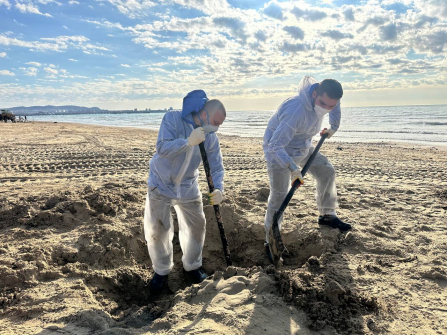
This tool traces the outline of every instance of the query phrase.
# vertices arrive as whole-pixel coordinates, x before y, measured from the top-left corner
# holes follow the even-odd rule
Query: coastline
[[[333,143],[337,143],[344,144],[342,143],[359,144],[374,144],[395,145],[399,145],[406,146],[407,143],[410,146],[422,146],[447,147],[447,142],[431,142],[427,141],[395,140],[367,140],[361,141],[337,139],[337,134],[330,140],[332,144]],[[158,127],[150,128],[145,127],[129,126],[125,125],[121,126],[113,125],[104,125],[83,123],[73,122],[63,122],[55,121],[57,122],[45,121],[31,121],[31,123],[34,122],[46,124],[58,123],[61,124],[67,124],[97,127],[126,128],[138,130],[144,130],[149,131],[158,132]],[[239,138],[258,139],[262,139],[262,136],[254,137],[256,136],[245,136],[229,134],[224,134],[218,132],[219,137]],[[317,141],[318,135],[316,135],[313,141]]]

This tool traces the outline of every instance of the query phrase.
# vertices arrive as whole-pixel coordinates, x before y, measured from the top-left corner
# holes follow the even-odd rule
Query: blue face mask
[[[199,118],[205,134],[212,133],[217,131],[219,127],[218,126],[214,126],[210,124],[209,119],[209,115],[208,111],[204,108],[202,109],[205,110],[205,111],[207,115],[207,124],[203,124],[205,123]]]

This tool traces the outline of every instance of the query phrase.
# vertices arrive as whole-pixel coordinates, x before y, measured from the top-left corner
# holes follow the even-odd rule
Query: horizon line
[[[440,104],[413,104],[391,105],[375,105],[353,106],[342,106],[342,108],[351,108],[374,107],[403,107],[426,106],[447,106],[447,103],[442,103]],[[90,107],[86,106],[82,106],[71,104],[67,104],[63,105],[41,105],[41,107],[45,107],[52,106],[54,107],[69,106],[88,108],[99,108],[100,110],[115,111],[126,111],[124,110],[134,111],[136,108],[124,109],[105,109],[95,106]],[[174,108],[170,109],[165,107],[166,108],[155,108],[137,109],[137,111],[154,110],[164,110],[168,111],[175,110],[181,110],[181,108]],[[235,111],[239,112],[244,111],[271,111],[275,109],[245,109],[243,110],[228,110],[228,112],[235,112]],[[24,106],[4,107],[0,108],[2,110],[6,110],[14,108],[24,108],[37,107],[35,106]]]

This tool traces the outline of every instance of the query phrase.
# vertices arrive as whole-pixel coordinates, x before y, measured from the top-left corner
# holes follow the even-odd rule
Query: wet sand
[[[180,249],[177,232],[174,237],[175,267],[169,278],[168,288],[161,295],[151,296],[147,284],[153,273],[142,231],[142,220],[149,160],[155,149],[156,132],[139,129],[104,127],[57,123],[0,124],[2,147],[0,154],[0,334],[7,334],[307,334],[447,334],[447,173],[447,147],[386,143],[339,143],[327,141],[321,149],[336,168],[341,218],[353,224],[353,232],[343,233],[318,226],[313,179],[306,177],[305,184],[295,195],[285,213],[282,235],[288,250],[282,269],[277,270],[269,263],[263,249],[264,230],[263,221],[268,193],[268,178],[262,155],[262,139],[220,136],[226,171],[225,198],[221,209],[234,267],[226,269],[219,235],[212,208],[204,197],[207,233],[203,256],[204,268],[211,277],[199,285],[187,285],[182,270]],[[199,182],[203,191],[207,190],[203,170]]]

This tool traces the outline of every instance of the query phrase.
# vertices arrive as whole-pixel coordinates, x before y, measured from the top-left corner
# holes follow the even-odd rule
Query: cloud
[[[52,17],[52,15],[47,13],[41,13],[38,8],[31,3],[26,3],[28,4],[22,3],[16,3],[15,7],[22,13],[30,13],[37,14],[49,17]]]
[[[8,0],[0,0],[0,6],[3,5],[7,7],[9,10],[11,6],[11,5]]]
[[[105,47],[88,43],[89,39],[83,36],[61,36],[53,38],[41,38],[41,40],[46,42],[36,41],[25,41],[3,35],[0,34],[0,45],[15,46],[28,48],[33,51],[50,51],[63,52],[70,48],[83,50],[86,53],[96,54],[100,51],[110,51]]]
[[[71,5],[77,4],[75,5],[81,4],[79,2],[74,0],[70,0],[68,3]]]
[[[267,7],[264,8],[263,13],[268,16],[278,20],[284,20],[285,18],[281,7],[274,3],[270,3]]]
[[[396,39],[397,38],[398,30],[396,25],[394,24],[388,24],[390,25],[382,26],[380,28],[380,35],[382,40],[387,41],[391,41]]]
[[[147,16],[150,13],[146,11],[157,4],[155,1],[145,0],[99,0],[101,3],[106,2],[111,4],[117,8],[121,13],[131,18],[135,18]]]
[[[343,12],[344,17],[346,21],[355,21],[354,12],[353,7],[347,7]]]
[[[353,56],[337,56],[332,58],[332,62],[336,64],[343,64],[347,63],[352,60],[355,59]]]
[[[123,31],[127,30],[132,31],[133,29],[124,27],[119,23],[113,23],[109,21],[105,20],[100,21],[96,20],[82,19],[80,20],[82,21],[94,24],[98,26],[100,26],[108,28],[115,28]]]
[[[321,36],[329,37],[330,38],[339,41],[337,40],[346,39],[351,39],[355,37],[352,34],[348,33],[343,33],[337,30],[330,30],[321,34]]]
[[[226,0],[172,0],[173,2],[185,7],[193,8],[202,12],[208,15],[223,15],[228,12],[230,6]]]
[[[433,24],[434,24],[438,22],[438,18],[434,17],[430,17],[425,15],[421,15],[417,23],[413,26],[418,29],[419,28],[423,27],[426,23]]]
[[[61,59],[81,63],[92,70],[87,81],[83,74],[70,73],[52,64],[37,65],[29,62],[30,67],[10,70],[22,75],[17,86],[0,84],[2,98],[22,94],[27,97],[30,90],[38,100],[43,97],[69,100],[73,97],[90,101],[108,101],[112,98],[127,101],[152,98],[183,97],[186,91],[200,84],[210,94],[233,98],[283,96],[294,91],[296,86],[291,79],[308,72],[320,77],[324,72],[342,77],[346,87],[370,89],[412,85],[411,73],[417,73],[417,82],[424,86],[429,82],[438,85],[434,78],[436,73],[444,76],[447,60],[443,57],[446,50],[446,20],[432,10],[436,4],[442,9],[442,3],[429,1],[426,9],[416,4],[419,0],[371,0],[359,2],[354,5],[340,5],[340,0],[321,7],[322,1],[286,0],[271,0],[263,5],[237,7],[242,1],[210,0],[170,0],[166,1],[118,0],[97,0],[94,8],[82,7],[91,12],[90,19],[78,19],[81,24],[90,23],[95,32],[90,35],[58,36],[37,32],[35,40],[24,40],[23,35],[0,32],[0,50],[5,50],[10,58],[16,48],[22,47],[34,51],[65,52]],[[67,53],[75,49],[88,54],[108,54],[108,61],[98,65],[102,68],[96,72],[97,62],[90,57],[78,58],[79,53]],[[121,66],[145,71],[126,71],[125,78],[112,72]],[[405,3],[406,11],[391,10],[389,4]],[[413,49],[416,58],[424,57],[424,63],[407,54]],[[18,1],[24,4],[39,4],[38,0]],[[23,81],[39,83],[27,89]],[[70,85],[60,85],[62,79],[70,80]],[[76,29],[76,21],[70,22],[70,29]],[[25,68],[30,77],[22,78]],[[124,50],[139,50],[130,55]],[[54,9],[56,1],[46,5]],[[95,89],[94,95],[87,95]]]
[[[318,10],[312,10],[314,9],[309,10],[307,9],[303,10],[297,7],[294,7],[291,11],[292,15],[293,13],[297,19],[303,18],[305,20],[314,21],[318,21],[323,19],[327,17],[327,15],[325,12]]]
[[[0,70],[0,75],[9,76],[15,76],[15,74],[14,73],[7,70]]]
[[[282,28],[284,29],[283,30],[290,34],[294,39],[300,39],[300,40],[304,39],[304,31],[300,28],[296,26],[286,26]]]
[[[415,37],[414,42],[414,49],[421,51],[430,51],[435,54],[439,54],[443,52],[444,48],[447,44],[447,30],[438,30],[433,33]]]
[[[367,55],[368,51],[368,48],[366,46],[360,44],[356,44],[352,45],[349,45],[347,52],[354,51],[355,51],[361,54],[362,55]]]
[[[260,30],[258,31],[254,34],[254,37],[259,41],[264,42],[266,41],[268,36],[267,35],[264,31]]]
[[[9,46],[16,46],[29,48],[31,50],[41,51],[48,50],[56,51],[61,52],[63,48],[65,47],[60,45],[52,43],[44,43],[36,41],[30,41],[32,42],[20,40],[15,38],[11,38],[4,35],[0,35],[0,44],[6,45]]]
[[[72,36],[60,36],[53,38],[41,38],[41,40],[50,41],[52,41],[59,44],[63,44],[69,42],[81,43],[86,42],[89,40],[87,37],[79,35],[74,35]]]
[[[51,66],[44,68],[44,71],[48,72],[46,73],[54,74],[54,75],[58,74],[59,71],[58,70],[54,68],[54,64],[53,66]]]
[[[237,18],[229,17],[218,17],[213,19],[213,23],[218,26],[221,27],[228,28],[231,33],[233,37],[240,38],[244,43],[248,37],[244,29],[245,29],[245,23],[241,20]]]
[[[0,58],[5,58],[7,56],[6,52],[0,52]]]
[[[221,49],[225,48],[226,44],[226,41],[224,40],[218,39],[220,40],[218,40],[211,42],[211,45],[218,47],[216,48],[221,48]]]
[[[382,55],[385,54],[392,53],[392,54],[402,50],[405,47],[402,45],[388,45],[380,43],[378,43],[368,46],[367,45],[367,49],[371,50],[374,54],[378,55]]]
[[[280,48],[281,51],[288,52],[292,53],[301,52],[308,50],[309,48],[306,44],[300,43],[295,43],[297,44],[286,42]]]
[[[423,13],[429,16],[435,16],[439,18],[443,18],[443,19],[447,18],[447,2],[444,0],[414,0],[414,3],[416,7],[417,8]]]
[[[62,5],[61,3],[55,0],[37,0],[38,3],[45,4],[54,3],[60,6]]]
[[[43,65],[42,64],[37,62],[28,62],[25,64],[31,65],[35,67],[39,67]]]
[[[391,58],[393,59],[387,59],[386,61],[393,65],[403,64],[407,64],[408,62],[407,60],[401,59]]]
[[[363,32],[369,25],[378,26],[384,25],[388,20],[387,18],[378,16],[377,16],[367,19],[363,26],[356,31],[359,32]]]
[[[33,67],[23,68],[23,67],[19,69],[23,70],[25,75],[28,76],[35,76],[33,77],[37,76],[37,75],[39,71],[37,68]]]

